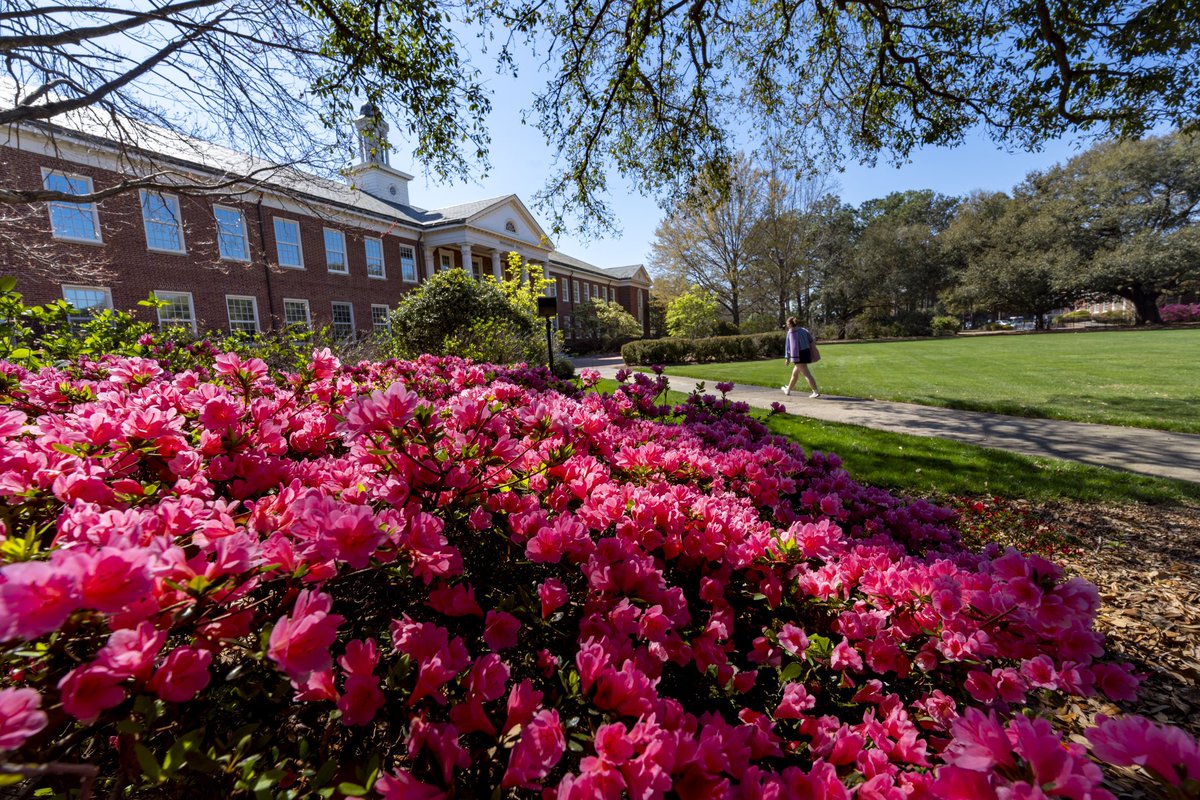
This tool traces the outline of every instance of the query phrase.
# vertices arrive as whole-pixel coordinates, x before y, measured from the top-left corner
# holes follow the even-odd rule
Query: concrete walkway
[[[782,402],[788,413],[826,421],[854,424],[888,431],[943,438],[1030,455],[1071,460],[1087,464],[1200,483],[1200,435],[1106,425],[1018,417],[850,397],[827,395],[810,400],[806,386],[786,398],[779,389],[737,385],[728,396],[758,408],[769,408],[772,403]],[[624,365],[619,357],[576,358],[576,369],[591,368],[610,380]],[[669,375],[673,390],[690,393],[697,383],[693,379]],[[716,394],[715,385],[706,381],[706,391]]]

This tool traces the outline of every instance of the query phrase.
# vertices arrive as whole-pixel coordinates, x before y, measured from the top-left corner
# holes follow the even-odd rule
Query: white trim
[[[250,254],[251,250],[244,211],[239,209],[219,204],[212,204],[213,217],[216,228],[218,253],[220,260],[232,261],[242,263],[247,263],[251,261]],[[245,257],[226,256],[221,250],[222,232],[220,220],[217,216],[217,210],[232,212],[237,215],[241,229],[241,240],[244,246]]]
[[[287,318],[287,303],[303,304],[305,313],[305,317],[303,324],[307,327],[311,328],[311,308],[308,299],[292,298],[283,298],[283,321],[285,325],[297,323],[290,323]]]
[[[197,333],[197,323],[192,292],[185,291],[161,290],[154,289],[151,294],[157,299],[162,299],[159,295],[166,295],[187,298],[190,319],[189,326],[192,333]],[[172,326],[176,326],[176,321],[164,321],[162,314],[163,309],[158,307],[157,311],[158,321],[160,330],[167,330],[168,323]]]
[[[327,270],[330,274],[348,275],[350,271],[349,266],[349,261],[346,237],[344,232],[333,228],[323,227],[323,240],[322,240]],[[340,269],[336,268],[334,264],[330,262],[330,256],[329,235],[333,234],[340,239],[341,247],[340,252],[343,262]]]
[[[276,252],[276,264],[282,268],[304,270],[305,266],[301,229],[299,221],[281,216],[272,215],[272,227]],[[296,234],[296,246],[299,256],[299,264],[284,264],[280,258],[280,247],[279,226],[281,222],[286,226],[294,226]],[[289,241],[287,245],[292,246]]]
[[[386,265],[386,259],[383,240],[378,237],[372,237],[368,236],[364,238],[364,256],[366,260],[366,273],[368,278],[379,280],[386,280],[387,276]],[[371,255],[368,248],[371,242],[377,243],[379,248],[378,253],[380,274],[372,274],[371,269]]]
[[[241,328],[235,328],[230,306],[230,300],[250,300],[253,315],[254,333],[261,332],[261,327],[257,305],[257,300],[255,296],[237,295],[226,294],[225,297],[227,316],[229,323],[229,328],[231,332],[245,330]]]
[[[148,251],[152,252],[177,255],[183,255],[187,253],[181,207],[178,196],[158,190],[142,189],[139,192],[139,204],[143,219],[143,230]],[[150,225],[152,221],[147,215],[147,197],[155,195],[162,199],[164,205],[174,218],[176,238],[178,249],[151,245]],[[165,225],[170,224],[160,220],[153,220],[154,224]]]
[[[103,245],[104,241],[98,213],[98,204],[94,201],[83,203],[70,203],[69,201],[55,200],[46,202],[48,218],[50,223],[51,237],[57,240],[62,241],[94,245]],[[95,238],[87,238],[59,235],[55,229],[53,211],[56,205],[65,205],[84,206],[90,208]],[[61,176],[69,180],[74,179],[80,179],[86,182],[88,195],[94,192],[94,184],[90,177],[83,175],[45,167],[41,167],[43,189],[48,189],[46,182],[51,175]]]

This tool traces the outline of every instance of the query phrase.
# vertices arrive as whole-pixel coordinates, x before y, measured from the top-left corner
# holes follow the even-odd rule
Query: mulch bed
[[[1106,649],[1115,656],[1132,662],[1145,676],[1137,702],[1116,704],[1097,698],[1069,703],[1053,710],[1077,741],[1087,744],[1081,733],[1097,714],[1135,713],[1183,728],[1200,738],[1200,509],[1131,505],[1115,507],[1074,504],[1029,505],[1030,512],[1051,528],[1062,532],[1073,543],[1070,551],[1052,556],[1070,572],[1098,585],[1102,603],[1096,627],[1107,636]],[[1109,775],[1109,788],[1121,798],[1155,797],[1151,785],[1138,771],[1113,769]]]

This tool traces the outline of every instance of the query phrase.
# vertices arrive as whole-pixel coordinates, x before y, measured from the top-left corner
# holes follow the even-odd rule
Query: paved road
[[[788,413],[819,419],[923,436],[934,436],[1036,456],[1058,458],[1139,473],[1200,483],[1200,436],[1137,428],[1018,417],[832,395],[809,399],[806,388],[786,398],[779,389],[737,385],[729,397],[759,408],[768,408],[774,402],[783,402]],[[619,357],[576,359],[577,368],[596,368],[604,377],[611,378],[624,366]],[[672,376],[672,388],[688,393],[695,387],[692,379]],[[706,390],[714,391],[711,381]]]

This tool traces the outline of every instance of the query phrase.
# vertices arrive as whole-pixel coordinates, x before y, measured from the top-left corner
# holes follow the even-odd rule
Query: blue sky
[[[393,140],[392,165],[415,175],[410,188],[410,201],[418,207],[437,208],[515,192],[538,218],[545,219],[532,204],[534,194],[542,188],[552,168],[553,154],[536,128],[522,125],[520,109],[532,103],[532,90],[544,76],[526,68],[518,79],[493,75],[488,82],[494,93],[491,120],[491,172],[487,178],[470,184],[439,185],[427,179],[419,164],[414,163],[404,142]],[[956,148],[930,148],[914,153],[910,163],[898,168],[883,163],[872,168],[850,163],[842,173],[834,175],[842,200],[853,205],[897,191],[912,189],[932,189],[948,195],[963,195],[977,189],[1008,191],[1032,170],[1044,169],[1067,160],[1080,149],[1068,141],[1052,142],[1040,152],[1004,152],[983,135],[972,137]],[[655,231],[664,214],[653,199],[635,194],[619,175],[609,177],[611,206],[615,211],[621,235],[615,238],[586,240],[567,233],[553,238],[559,250],[605,268],[647,262]],[[487,63],[486,56],[475,63]]]

